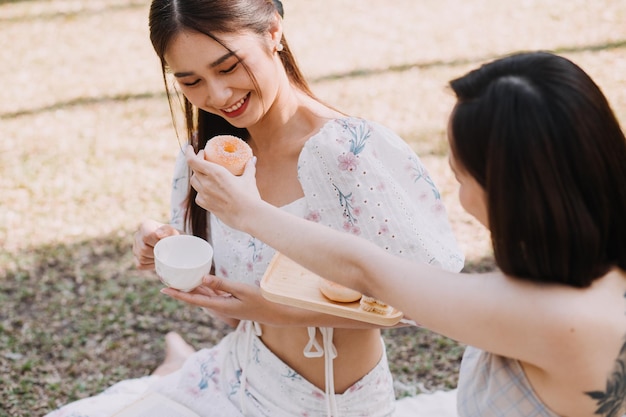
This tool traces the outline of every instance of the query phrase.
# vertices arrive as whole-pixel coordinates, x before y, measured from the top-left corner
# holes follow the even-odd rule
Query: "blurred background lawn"
[[[144,217],[167,220],[171,170],[178,145],[164,94],[159,63],[149,43],[147,25],[149,0],[0,0],[0,409],[0,416],[39,416],[65,402],[93,394],[121,379],[147,374],[162,360],[163,334],[176,329],[197,348],[214,344],[228,330],[202,313],[159,294],[160,285],[153,274],[134,270],[130,250],[132,233]],[[374,0],[284,0],[286,36],[318,96],[345,112],[381,122],[400,133],[420,155],[442,191],[454,230],[467,257],[467,270],[487,270],[493,267],[487,233],[458,206],[455,184],[447,165],[445,125],[453,100],[446,88],[447,81],[490,59],[516,51],[541,49],[559,52],[581,65],[604,90],[622,123],[626,123],[626,0],[437,0],[398,0],[390,3]],[[454,387],[463,345],[424,330],[400,329],[385,331],[398,396]]]

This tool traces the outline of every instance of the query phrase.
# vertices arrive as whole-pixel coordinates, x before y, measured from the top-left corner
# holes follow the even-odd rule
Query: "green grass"
[[[3,268],[0,286],[0,367],[2,378],[0,389],[3,406],[14,415],[27,415],[50,410],[62,403],[93,394],[122,379],[149,374],[162,359],[164,334],[173,329],[180,331],[196,347],[213,344],[226,330],[220,323],[215,323],[198,309],[189,307],[159,294],[160,285],[156,285],[153,274],[140,272],[134,269],[127,240],[112,236],[66,245],[49,245],[12,255],[4,254],[2,262]]]

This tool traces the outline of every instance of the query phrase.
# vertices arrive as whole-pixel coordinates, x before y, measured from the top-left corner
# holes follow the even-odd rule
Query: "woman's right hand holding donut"
[[[143,270],[153,270],[155,266],[154,263],[154,247],[158,241],[165,237],[180,234],[178,230],[168,224],[161,223],[154,220],[145,220],[140,225],[136,233],[135,231],[132,251],[135,258],[135,263],[138,269]]]

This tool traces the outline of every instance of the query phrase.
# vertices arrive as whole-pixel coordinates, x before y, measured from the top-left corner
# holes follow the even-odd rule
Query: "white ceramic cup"
[[[213,253],[213,248],[208,242],[198,237],[190,235],[175,235],[160,239],[154,247],[154,256],[156,273],[164,284],[168,286],[182,291],[189,292],[201,284],[203,276],[209,273],[211,268]]]

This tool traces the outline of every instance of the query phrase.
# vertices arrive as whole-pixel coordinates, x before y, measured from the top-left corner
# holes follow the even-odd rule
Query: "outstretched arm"
[[[540,365],[553,359],[550,346],[556,337],[566,337],[563,323],[555,316],[553,321],[545,320],[545,315],[553,313],[554,297],[558,293],[561,312],[564,303],[576,300],[577,293],[558,286],[540,288],[536,285],[504,276],[500,273],[480,274],[460,274],[393,256],[369,241],[297,217],[266,203],[259,196],[254,179],[255,165],[250,161],[242,177],[236,177],[220,166],[204,161],[201,152],[197,155],[188,150],[187,160],[194,173],[190,183],[198,192],[197,203],[217,216],[227,224],[257,237],[295,261],[319,275],[383,300],[397,308],[427,328],[457,340],[489,351]],[[537,336],[529,339],[529,333]]]

